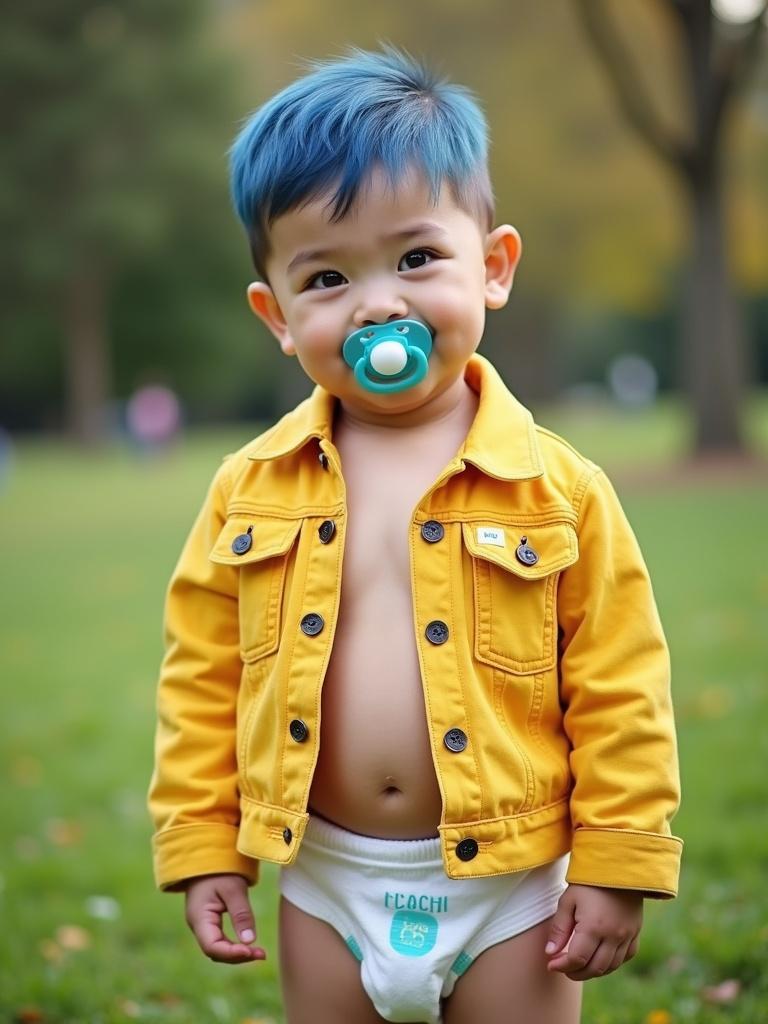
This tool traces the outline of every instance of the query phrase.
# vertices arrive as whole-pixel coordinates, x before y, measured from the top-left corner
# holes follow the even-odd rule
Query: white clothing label
[[[479,544],[488,544],[503,547],[505,546],[505,535],[503,529],[492,527],[477,527],[477,540]]]

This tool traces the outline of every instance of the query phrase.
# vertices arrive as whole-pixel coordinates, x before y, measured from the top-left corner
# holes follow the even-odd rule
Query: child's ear
[[[260,282],[253,282],[248,287],[247,292],[248,302],[255,315],[263,322],[278,341],[284,354],[291,356],[296,354],[295,347],[282,312],[271,288],[267,284]]]
[[[485,247],[485,266],[486,270],[485,299],[486,308],[499,309],[505,305],[511,290],[515,271],[520,259],[522,248],[520,234],[510,225],[501,225],[493,230],[487,237]]]

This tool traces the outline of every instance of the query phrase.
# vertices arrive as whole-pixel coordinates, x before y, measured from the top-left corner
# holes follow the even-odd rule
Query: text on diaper
[[[446,913],[448,909],[448,896],[435,897],[424,894],[418,895],[387,891],[384,896],[384,904],[387,909],[419,911],[433,913]]]

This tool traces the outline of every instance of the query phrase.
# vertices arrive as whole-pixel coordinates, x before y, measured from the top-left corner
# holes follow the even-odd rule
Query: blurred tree
[[[682,380],[694,411],[696,450],[741,450],[743,443],[740,415],[748,371],[741,319],[732,293],[726,257],[724,207],[725,128],[727,115],[756,60],[764,34],[767,2],[751,4],[750,18],[737,23],[725,23],[717,17],[709,0],[660,0],[679,39],[690,106],[687,137],[669,131],[653,107],[635,62],[603,0],[576,0],[586,29],[610,77],[616,96],[629,122],[651,149],[676,173],[686,193],[692,225],[689,279],[685,295],[682,335]],[[729,5],[720,2],[721,15]]]
[[[0,177],[0,213],[7,242],[0,256],[0,278],[6,318],[4,345],[55,335],[62,343],[68,426],[78,439],[92,442],[103,437],[113,385],[112,312],[114,288],[129,268],[169,259],[188,266],[188,253],[172,249],[180,240],[216,252],[227,248],[222,239],[235,228],[221,199],[226,196],[226,145],[231,135],[233,76],[212,38],[209,5],[203,0],[136,0],[119,2],[32,0],[25,4],[4,5],[1,60],[6,144]],[[194,308],[197,296],[189,289],[185,300]],[[16,354],[16,364],[25,363],[24,352]]]

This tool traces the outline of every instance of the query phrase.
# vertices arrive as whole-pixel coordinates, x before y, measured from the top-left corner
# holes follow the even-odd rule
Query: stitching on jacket
[[[577,530],[581,527],[581,516],[583,501],[587,491],[592,483],[603,471],[598,467],[593,467],[584,472],[580,477],[575,487],[572,501],[577,518],[576,524]]]
[[[485,802],[482,774],[475,751],[476,751],[475,735],[469,710],[471,703],[465,699],[465,679],[455,640],[453,645],[455,669],[461,695],[468,731],[471,738],[470,745],[474,767],[475,780],[479,790],[480,806],[480,813],[483,814]],[[450,610],[452,627],[456,635],[456,630],[455,593],[456,595],[454,561],[449,548],[448,553],[448,583],[450,599]],[[462,568],[464,543],[461,529],[453,532],[456,539],[454,547],[458,549],[458,564]],[[461,582],[461,596],[463,604],[463,578]],[[466,619],[466,607],[463,614]]]

